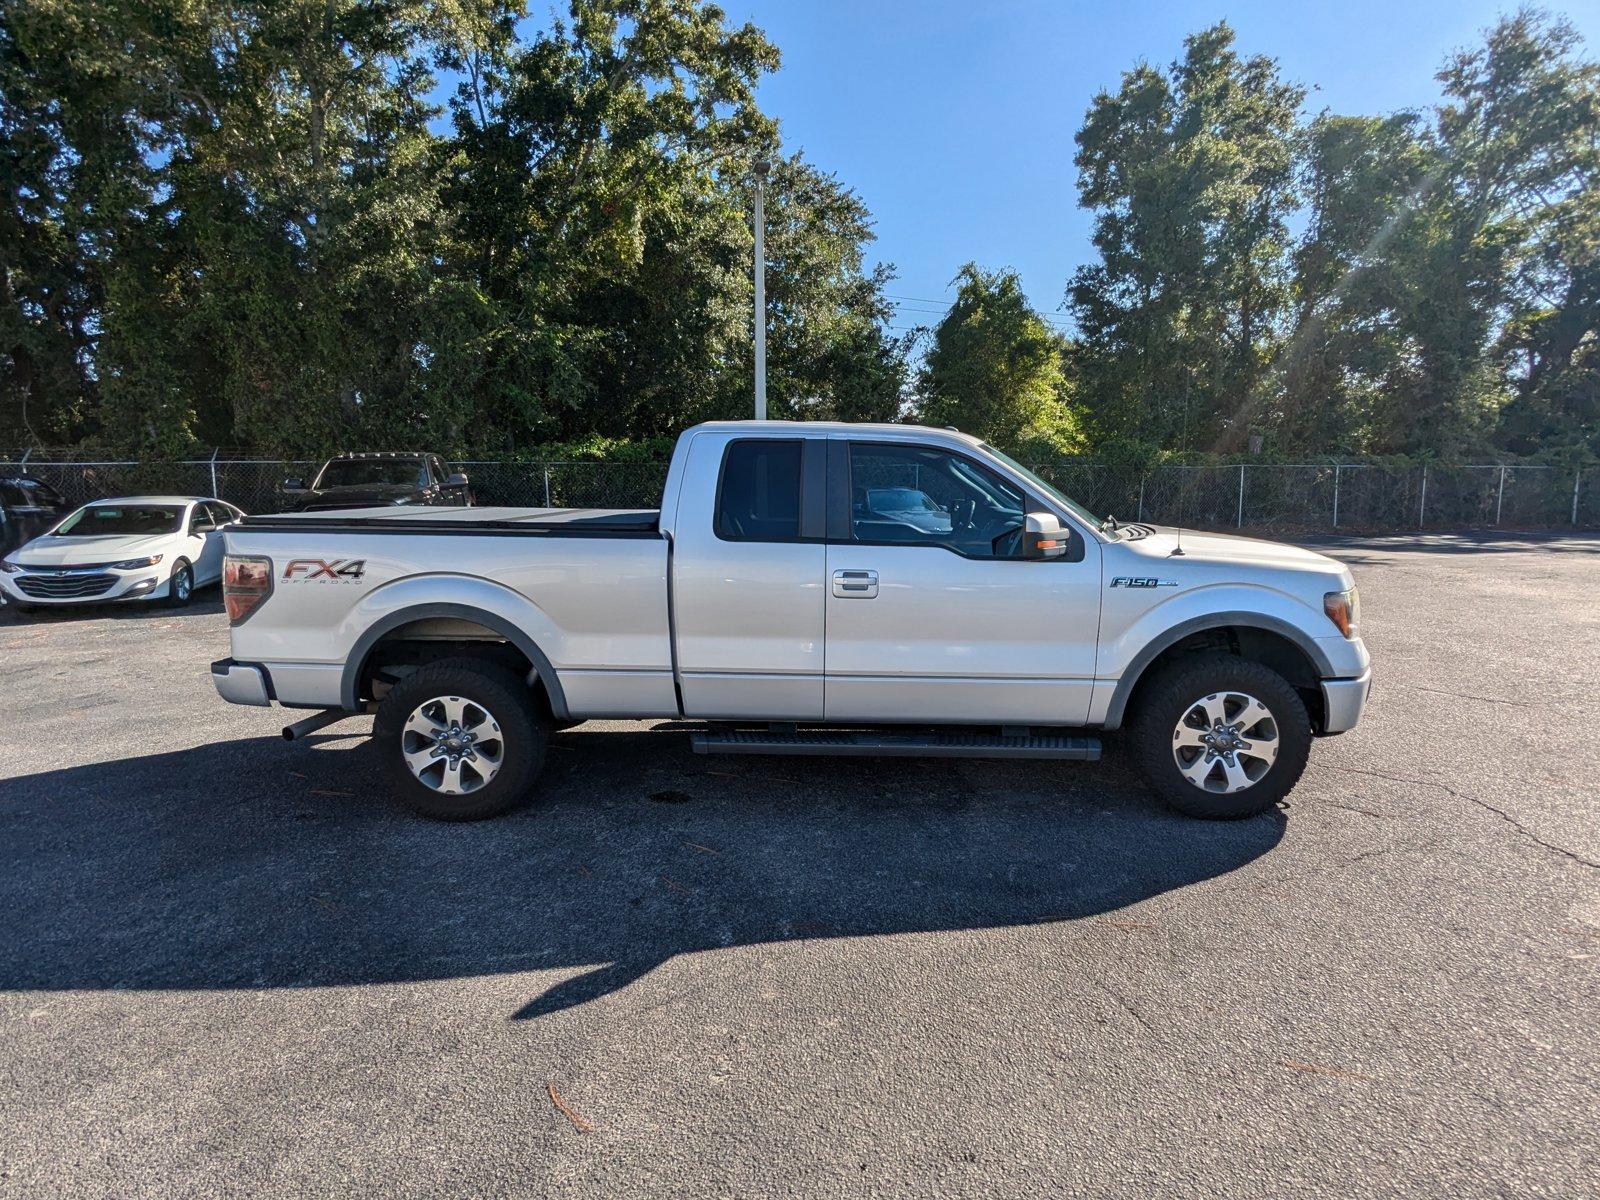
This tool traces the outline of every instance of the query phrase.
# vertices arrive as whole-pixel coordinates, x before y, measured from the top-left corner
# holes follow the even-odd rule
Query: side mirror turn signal
[[[1028,513],[1025,518],[1023,537],[1023,557],[1030,559],[1048,559],[1060,557],[1066,554],[1070,543],[1070,533],[1063,529],[1059,520],[1053,513]]]

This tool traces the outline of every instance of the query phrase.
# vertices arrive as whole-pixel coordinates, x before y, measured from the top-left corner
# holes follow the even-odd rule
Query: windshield
[[[340,460],[327,463],[314,485],[316,489],[355,486],[398,486],[413,487],[426,485],[425,468],[417,460]]]
[[[152,535],[178,531],[183,512],[182,506],[138,504],[126,505],[89,505],[72,515],[54,531],[54,536]]]
[[[870,488],[867,493],[867,503],[870,510],[876,512],[886,512],[915,510],[928,511],[940,511],[938,505],[926,493],[910,488]]]
[[[989,445],[983,444],[982,449],[1004,463],[1019,475],[1036,487],[1048,497],[1057,501],[1080,519],[1098,529],[1103,519],[1067,496],[1057,488],[1026,467],[1009,456]]]

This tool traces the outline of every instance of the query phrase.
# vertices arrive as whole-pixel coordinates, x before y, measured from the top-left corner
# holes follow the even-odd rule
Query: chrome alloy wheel
[[[1180,773],[1196,788],[1209,792],[1226,794],[1239,792],[1255,785],[1269,772],[1278,754],[1279,730],[1270,710],[1253,696],[1240,692],[1222,691],[1196,700],[1180,719],[1173,733],[1173,753]]]
[[[504,746],[498,724],[490,712],[477,702],[458,697],[437,697],[421,703],[410,713],[402,729],[401,750],[411,774],[431,790],[449,795],[466,795],[487,786],[497,775],[504,761]]]

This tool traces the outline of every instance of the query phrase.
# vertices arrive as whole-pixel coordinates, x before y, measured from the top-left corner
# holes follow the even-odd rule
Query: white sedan
[[[222,567],[224,529],[245,514],[232,505],[211,498],[152,496],[102,500],[81,507],[49,532],[19,547],[0,561],[0,592],[8,603],[21,608],[141,600],[163,600],[177,607],[188,603],[196,587],[219,581]]]

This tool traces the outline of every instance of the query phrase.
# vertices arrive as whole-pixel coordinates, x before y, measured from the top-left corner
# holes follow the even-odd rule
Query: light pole
[[[755,416],[756,420],[765,420],[767,415],[766,392],[766,313],[764,269],[764,188],[771,164],[763,158],[754,163],[755,184],[754,193],[754,362]]]

